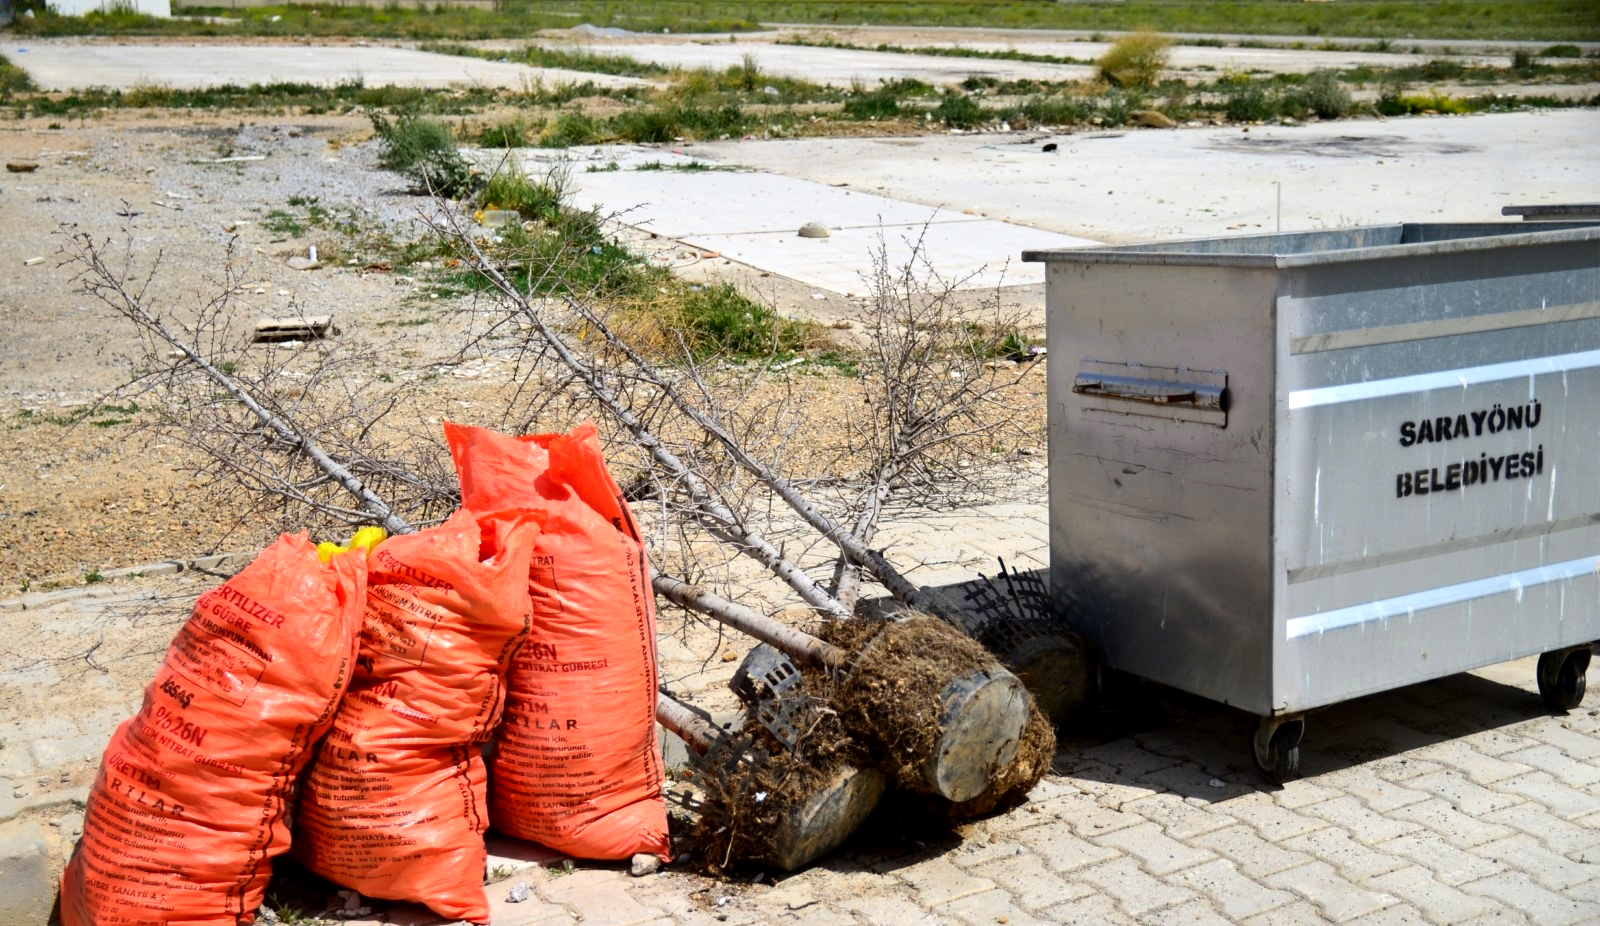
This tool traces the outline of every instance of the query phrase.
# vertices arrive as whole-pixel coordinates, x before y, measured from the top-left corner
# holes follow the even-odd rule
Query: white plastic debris
[[[506,900],[509,903],[519,903],[527,901],[530,896],[530,891],[526,880],[519,880],[516,884],[512,886],[507,895]]]

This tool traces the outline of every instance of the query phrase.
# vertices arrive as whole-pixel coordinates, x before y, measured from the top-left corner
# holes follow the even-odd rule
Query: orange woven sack
[[[606,469],[594,424],[584,424],[570,433],[516,437],[446,423],[445,430],[460,477],[464,504],[476,508],[526,507],[548,516],[536,543],[530,578],[534,630],[510,668],[505,716],[490,765],[490,813],[497,830],[580,858],[625,860],[638,852],[669,856],[661,751],[654,719],[657,683],[654,603],[643,541],[618,487]]]
[[[526,579],[540,516],[524,511],[478,516],[463,508],[440,526],[386,540],[371,555],[364,626],[355,678],[303,782],[292,854],[314,872],[366,896],[422,903],[448,919],[487,922],[490,913],[483,881],[487,855],[482,835],[488,824],[483,746],[499,721],[505,696],[504,673],[529,630],[530,606]]]
[[[289,849],[288,815],[296,780],[317,741],[326,733],[353,673],[366,577],[366,553],[342,553],[324,564],[305,535],[284,535],[236,576],[202,596],[174,640],[137,714],[113,734],[87,804],[83,835],[62,878],[60,907],[63,926],[234,926],[252,923],[270,876],[271,859]]]

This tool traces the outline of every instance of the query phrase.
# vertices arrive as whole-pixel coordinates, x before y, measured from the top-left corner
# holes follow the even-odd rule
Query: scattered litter
[[[245,155],[241,156],[233,156],[202,160],[197,163],[210,163],[214,164],[237,163],[261,161],[266,159],[267,155]]]
[[[491,209],[481,211],[479,217],[480,223],[487,228],[498,228],[520,223],[520,214],[513,210]]]
[[[272,343],[320,339],[336,335],[340,332],[332,323],[332,317],[328,315],[290,318],[265,318],[257,321],[252,339],[254,343]]]
[[[1213,788],[1223,788],[1227,785],[1222,779],[1213,778],[1208,781],[1208,785]]]
[[[507,903],[519,903],[527,901],[530,896],[530,891],[527,883],[523,880],[519,880],[516,884],[512,886],[508,892],[506,899]]]
[[[812,299],[817,300],[822,300],[826,299],[826,295],[822,293],[813,293],[811,296]]]
[[[341,919],[355,919],[368,916],[372,913],[372,907],[362,904],[362,896],[357,891],[339,891],[338,896],[342,898],[342,905],[333,915]]]
[[[275,294],[281,297],[287,297],[291,295],[290,291],[283,289],[279,289]]]
[[[45,259],[44,257],[32,257],[24,260],[24,266],[35,266],[44,263]]]
[[[182,205],[172,204],[159,200],[152,200],[151,203],[160,207],[170,209],[176,211],[182,211],[183,209]]]
[[[6,162],[6,171],[13,173],[31,173],[37,170],[39,165],[35,162]]]

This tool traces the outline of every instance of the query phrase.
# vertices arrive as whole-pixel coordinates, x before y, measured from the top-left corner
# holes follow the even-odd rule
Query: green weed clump
[[[381,143],[379,162],[385,168],[407,176],[417,190],[454,199],[462,198],[471,191],[474,180],[470,165],[460,154],[451,129],[444,123],[405,111],[392,119],[380,112],[371,112],[370,118]]]
[[[17,93],[25,93],[37,91],[37,86],[26,71],[12,63],[0,54],[0,98],[8,98]]]
[[[1314,115],[1321,119],[1336,119],[1349,115],[1356,107],[1349,92],[1339,81],[1336,73],[1328,70],[1319,70],[1310,73],[1299,87],[1298,100]]]
[[[606,139],[598,121],[593,116],[580,111],[572,110],[563,112],[554,119],[545,129],[538,141],[539,147],[550,148],[562,148],[600,143]]]
[[[739,359],[795,353],[818,345],[821,330],[815,325],[784,319],[769,308],[743,294],[730,282],[702,286],[690,284],[671,311],[658,321],[674,335],[683,337],[682,343],[698,360],[713,355],[730,355]]]
[[[529,178],[514,157],[504,166],[489,177],[479,195],[483,210],[500,209],[515,211],[526,220],[550,223],[556,222],[563,216],[566,193],[566,174],[554,171],[542,181],[535,181]]]
[[[982,124],[986,118],[983,108],[971,97],[965,94],[953,91],[945,94],[937,105],[932,111],[932,115],[935,120],[949,127],[963,130],[975,128]]]
[[[478,142],[481,147],[501,149],[530,147],[543,127],[543,122],[531,123],[521,115],[487,126],[479,132]]]
[[[1142,30],[1120,37],[1096,62],[1101,78],[1114,87],[1151,87],[1157,83],[1169,60],[1172,40],[1166,36],[1149,30]]]

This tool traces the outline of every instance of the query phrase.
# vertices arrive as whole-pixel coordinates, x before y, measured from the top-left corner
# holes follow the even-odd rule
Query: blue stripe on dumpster
[[[1345,608],[1289,619],[1286,625],[1287,637],[1291,639],[1448,606],[1496,595],[1522,591],[1556,582],[1566,581],[1600,570],[1600,556],[1591,556],[1369,602]]]
[[[1289,409],[1296,409],[1417,393],[1450,388],[1463,388],[1473,385],[1558,373],[1600,366],[1600,350],[1596,350],[1399,377],[1290,392],[1288,398]]]

